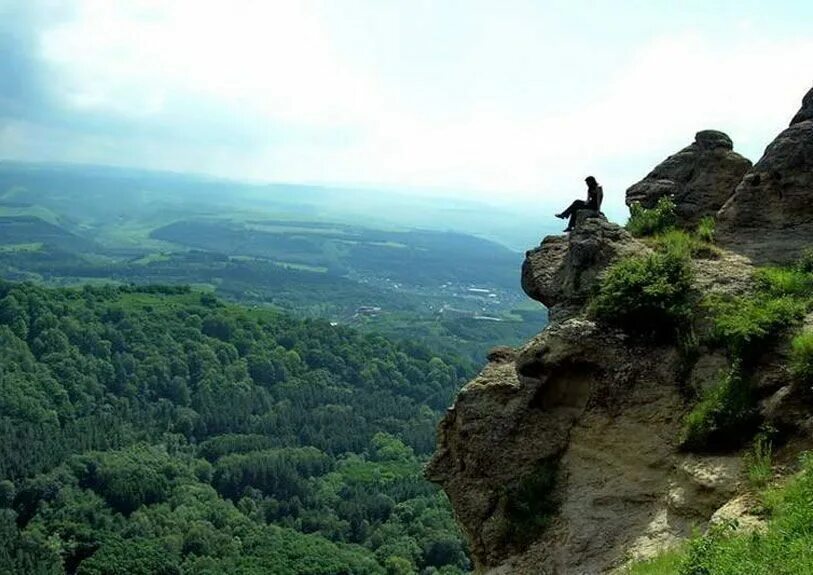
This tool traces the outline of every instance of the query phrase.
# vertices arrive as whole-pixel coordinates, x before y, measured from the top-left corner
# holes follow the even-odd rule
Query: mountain
[[[445,489],[468,541],[477,573],[552,574],[615,573],[658,574],[811,573],[809,523],[813,517],[813,464],[804,454],[811,444],[813,349],[813,154],[812,89],[790,127],[777,137],[754,166],[733,151],[729,137],[717,131],[698,132],[693,144],[668,159],[627,192],[632,214],[626,230],[594,212],[583,212],[569,236],[549,236],[526,254],[521,281],[527,294],[550,308],[551,324],[521,347],[495,349],[483,371],[463,388],[439,425],[437,449],[425,473]]]

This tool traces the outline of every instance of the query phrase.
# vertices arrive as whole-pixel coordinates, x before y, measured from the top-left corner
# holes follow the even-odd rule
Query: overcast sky
[[[584,175],[596,174],[615,206],[620,204],[624,189],[669,154],[689,143],[698,129],[719,128],[732,135],[736,148],[754,161],[774,135],[788,123],[813,80],[813,1],[754,1],[608,2],[492,0],[314,0],[162,0],[0,0],[0,158],[97,163],[197,172],[246,179],[419,188],[500,200],[559,199],[582,193]]]

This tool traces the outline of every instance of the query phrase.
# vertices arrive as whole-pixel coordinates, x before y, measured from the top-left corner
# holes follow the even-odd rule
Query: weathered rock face
[[[736,252],[745,254],[758,263],[786,263],[798,257],[802,250],[813,245],[813,89],[805,96],[802,109],[795,116],[789,128],[783,131],[767,148],[764,155],[745,176],[718,214],[718,229],[721,243]]]
[[[552,320],[561,319],[580,306],[590,293],[600,273],[610,264],[620,258],[649,252],[648,248],[634,238],[620,226],[609,222],[602,216],[577,220],[575,228],[569,235],[545,237],[539,247],[527,252],[522,268],[522,288],[528,296],[548,307]]]
[[[679,453],[677,446],[681,417],[686,408],[676,377],[679,357],[675,349],[633,346],[622,333],[602,328],[585,319],[572,319],[551,326],[520,350],[513,362],[493,363],[463,389],[439,427],[439,448],[427,469],[428,478],[442,484],[469,539],[476,564],[480,572],[501,566],[502,572],[515,574],[604,573],[622,564],[631,555],[647,555],[689,534],[693,523],[705,521],[733,492],[738,459],[689,457]],[[549,494],[559,505],[549,528],[537,534],[523,534],[532,541],[527,547],[518,542],[516,519],[511,513],[517,489],[541,464],[556,464],[557,483]]]
[[[661,197],[668,196],[675,202],[678,225],[691,229],[705,216],[713,216],[722,207],[744,175],[751,167],[751,162],[733,150],[733,144],[730,138],[722,132],[711,130],[697,132],[693,143],[665,160],[642,180],[629,188],[626,193],[626,202],[628,206],[639,202],[644,208],[653,208]]]

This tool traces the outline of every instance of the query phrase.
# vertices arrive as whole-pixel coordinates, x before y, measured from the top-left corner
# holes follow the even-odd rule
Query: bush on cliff
[[[509,540],[517,542],[521,547],[530,542],[549,525],[558,508],[558,502],[554,495],[555,491],[557,468],[557,462],[552,459],[546,459],[541,461],[525,476],[515,485],[508,487],[506,491],[507,501],[507,509],[512,531]]]
[[[794,376],[806,383],[813,383],[813,331],[807,331],[796,336],[792,341],[791,362],[791,370]]]
[[[663,232],[674,227],[676,223],[675,205],[671,198],[665,196],[660,198],[655,207],[648,209],[643,207],[638,203],[633,203],[630,207],[630,217],[626,225],[626,229],[635,237],[649,236]]]
[[[686,417],[681,442],[685,448],[699,450],[717,450],[735,446],[747,438],[758,422],[753,391],[749,383],[742,375],[738,366],[734,366],[717,385],[709,389]]]
[[[756,295],[725,299],[716,298],[708,300],[707,305],[713,316],[712,338],[727,347],[731,355],[736,358],[749,358],[765,343],[794,322],[801,318],[805,309],[804,302],[788,296],[773,298]]]
[[[772,297],[782,297],[787,296],[802,299],[809,298],[813,292],[813,274],[794,268],[787,268],[768,267],[757,270],[754,276],[759,292]]]
[[[688,296],[691,285],[692,276],[687,260],[673,253],[667,252],[623,259],[609,267],[599,284],[598,292],[591,305],[591,311],[599,319],[632,332],[652,334],[669,333],[686,321],[691,311]]]

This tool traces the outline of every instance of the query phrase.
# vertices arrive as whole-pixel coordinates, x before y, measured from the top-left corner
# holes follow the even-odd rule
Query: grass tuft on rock
[[[764,488],[773,477],[773,467],[772,463],[773,449],[772,444],[767,434],[761,433],[756,436],[750,451],[745,455],[744,460],[745,468],[749,484],[755,488]]]
[[[721,380],[718,384],[707,390],[685,419],[682,433],[681,442],[684,447],[692,450],[715,451],[738,446],[756,427],[758,420],[755,397],[750,384],[742,375],[739,366],[734,366]]]
[[[813,331],[805,331],[794,338],[791,345],[791,360],[790,365],[791,371],[795,377],[806,383],[813,383]]]
[[[660,198],[658,202],[654,208],[648,209],[643,207],[638,203],[633,203],[630,207],[630,217],[626,225],[626,229],[635,237],[640,237],[651,236],[658,233],[662,233],[674,227],[676,223],[675,204],[671,198],[665,196]]]
[[[701,219],[696,228],[696,235],[699,240],[708,244],[713,244],[715,239],[716,231],[716,226],[714,218],[711,216],[706,216]]]
[[[515,542],[522,546],[533,541],[535,537],[547,527],[558,509],[558,502],[555,492],[558,461],[551,459],[546,459],[541,461],[525,476],[517,483],[506,490],[507,503],[506,508],[511,527],[510,541]]]
[[[719,257],[720,250],[711,244],[703,240],[698,236],[679,229],[671,229],[653,237],[649,243],[657,252],[668,253],[687,259],[696,258],[702,258],[711,259]]]

